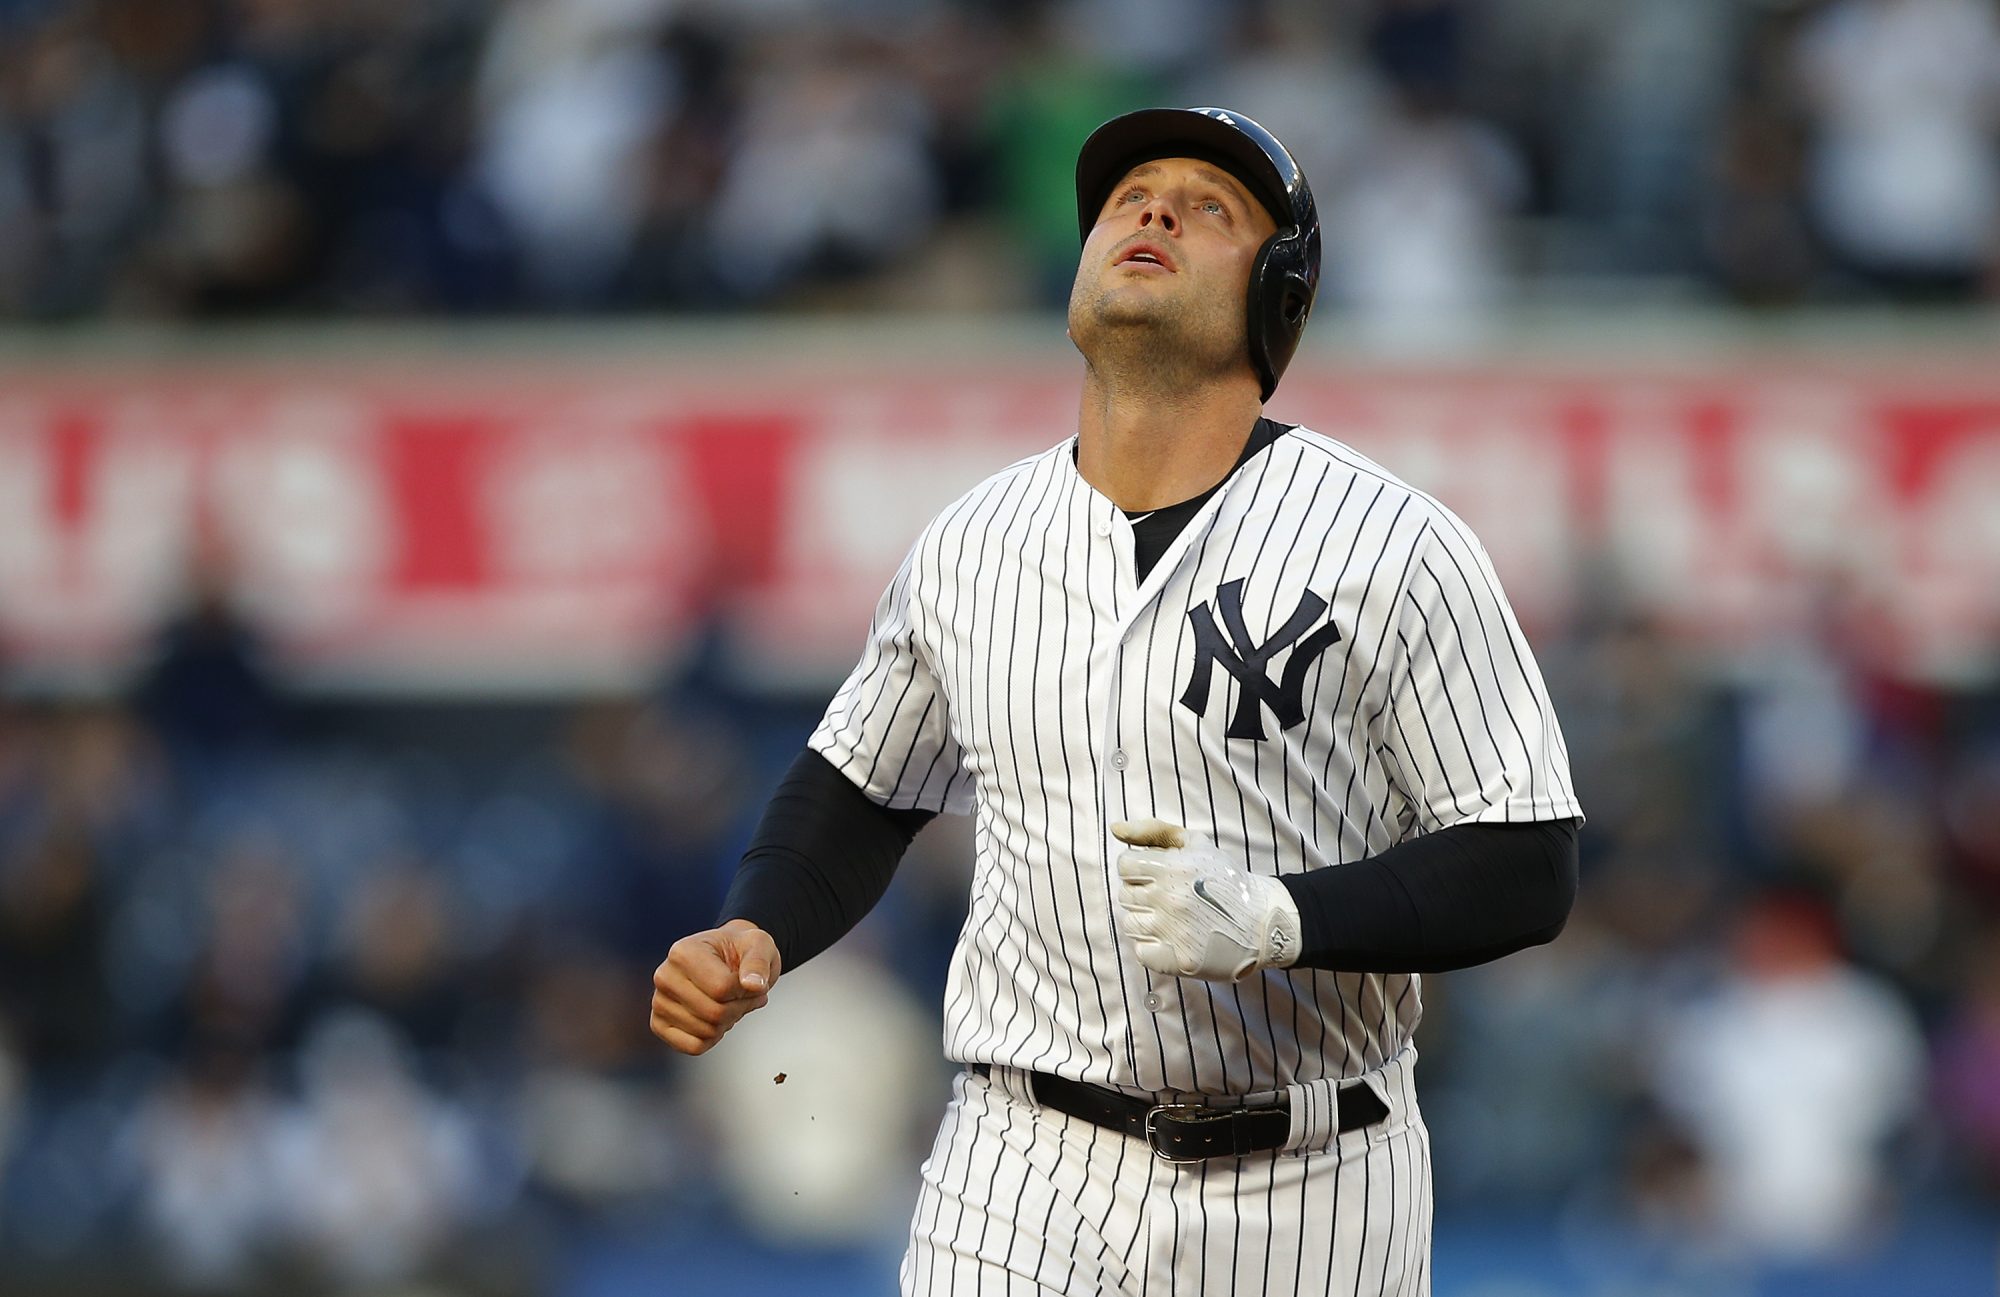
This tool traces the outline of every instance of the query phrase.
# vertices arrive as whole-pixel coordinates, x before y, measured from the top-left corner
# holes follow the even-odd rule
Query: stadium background
[[[1345,438],[1451,503],[1487,540],[1557,695],[1589,821],[1580,906],[1556,946],[1432,981],[1422,1081],[1439,1170],[1439,1296],[1985,1294],[2000,1288],[2000,252],[2000,27],[1986,0],[1266,0],[875,0],[0,0],[0,1292],[567,1295],[883,1292],[947,1074],[935,1048],[941,969],[963,913],[966,836],[948,823],[923,834],[879,913],[704,1060],[673,1057],[645,1033],[646,976],[675,936],[708,920],[753,815],[852,655],[879,587],[927,513],[985,472],[1069,433],[1077,368],[1056,314],[1075,261],[1069,166],[1091,124],[1142,102],[1222,102],[1256,115],[1299,151],[1327,216],[1328,273],[1313,331],[1270,411]]]

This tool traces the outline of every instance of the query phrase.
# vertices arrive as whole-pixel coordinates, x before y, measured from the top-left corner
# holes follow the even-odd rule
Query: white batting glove
[[[1236,980],[1259,968],[1292,966],[1301,952],[1300,916],[1289,891],[1275,878],[1250,874],[1229,860],[1217,847],[1193,837],[1179,826],[1152,819],[1114,824],[1111,833],[1130,848],[1118,856],[1117,900],[1124,912],[1123,929],[1136,945],[1138,958],[1148,968],[1164,974],[1213,980]]]

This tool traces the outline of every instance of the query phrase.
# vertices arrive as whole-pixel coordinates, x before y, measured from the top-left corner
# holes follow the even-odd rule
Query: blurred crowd
[[[129,1277],[92,1291],[135,1293],[133,1274],[198,1292],[374,1292],[415,1277],[473,1294],[563,1291],[547,1278],[582,1233],[698,1221],[706,1236],[815,1247],[895,1244],[902,1200],[943,1097],[936,1017],[944,961],[964,914],[968,836],[955,820],[925,831],[883,907],[843,945],[785,980],[771,1006],[709,1058],[685,1061],[650,1039],[642,1013],[650,972],[674,937],[708,922],[762,797],[813,722],[822,700],[748,698],[704,658],[652,696],[555,707],[303,703],[262,660],[255,636],[213,592],[173,626],[122,699],[9,701],[0,710],[0,1274]],[[1654,1248],[1707,1293],[1719,1272],[1862,1255],[1921,1216],[1992,1212],[2000,1196],[2000,697],[1927,691],[1875,676],[1838,625],[1746,664],[1745,685],[1718,687],[1645,622],[1605,612],[1541,644],[1589,817],[1579,908],[1556,944],[1428,983],[1423,1086],[1444,1209],[1527,1212]]]
[[[1426,1110],[1437,1136],[1441,1195],[1537,1196],[1583,1224],[1622,1230],[1694,1267],[1740,1265],[1755,1258],[1795,1263],[1863,1257],[1913,1221],[2000,1198],[2000,733],[2000,695],[1921,688],[1873,670],[1866,621],[1831,615],[1812,633],[1773,641],[1736,663],[1730,685],[1694,667],[1646,620],[1604,613],[1539,652],[1561,715],[1586,813],[1582,890],[1570,926],[1552,946],[1441,979],[1438,1012],[1419,1038],[1433,1047]]]
[[[694,1073],[647,1031],[650,973],[675,937],[712,919],[759,798],[812,723],[797,705],[742,699],[698,672],[651,696],[538,707],[300,702],[268,668],[255,634],[213,589],[169,629],[126,695],[78,702],[0,696],[0,1289],[68,1294],[378,1292],[419,1278],[461,1293],[557,1292],[549,1272],[583,1235],[623,1219],[700,1221],[725,1210],[713,1186],[730,1180],[727,1147],[759,1133],[728,1129],[727,1114],[754,1114],[725,1065]],[[883,914],[943,905],[894,968],[841,956],[787,997],[794,1012],[830,989],[859,986],[877,1007],[867,1021],[780,1064],[810,1075],[814,1055],[871,1043],[867,1064],[906,1115],[936,1107],[913,1089],[939,1072],[935,1029],[908,986],[940,984],[967,870],[931,869]],[[803,1142],[785,1153],[783,1233],[874,1237],[874,1180],[908,1180],[918,1152],[870,1122],[870,1157],[834,1137],[820,1188],[801,1199]],[[746,1201],[726,1220],[758,1218]]]
[[[1072,159],[1086,130],[1115,111],[1157,102],[1220,102],[1256,116],[1294,147],[1320,195],[1328,242],[1328,295],[1368,328],[1470,320],[1481,306],[1607,283],[1753,303],[1978,300],[2000,289],[2000,17],[1982,0],[928,0],[0,0],[0,316],[35,319],[908,305],[963,309],[1059,303],[1074,266]]]

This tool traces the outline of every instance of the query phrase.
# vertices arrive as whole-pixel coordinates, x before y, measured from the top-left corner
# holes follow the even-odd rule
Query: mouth
[[[1113,266],[1149,266],[1173,273],[1177,269],[1164,249],[1154,244],[1138,243],[1127,249],[1114,260]]]

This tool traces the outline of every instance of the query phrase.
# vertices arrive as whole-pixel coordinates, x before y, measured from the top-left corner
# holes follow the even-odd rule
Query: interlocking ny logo
[[[1226,640],[1206,602],[1193,607],[1188,614],[1195,636],[1195,660],[1188,686],[1178,701],[1199,716],[1206,715],[1214,665],[1218,663],[1240,683],[1239,698],[1226,734],[1231,738],[1266,738],[1260,707],[1269,706],[1282,731],[1304,721],[1303,684],[1315,661],[1342,637],[1338,627],[1331,621],[1300,642],[1300,636],[1327,611],[1328,604],[1307,589],[1289,619],[1261,645],[1253,642],[1243,616],[1242,579],[1221,585],[1215,598],[1228,633]],[[1270,658],[1299,640],[1277,684],[1266,673]]]

